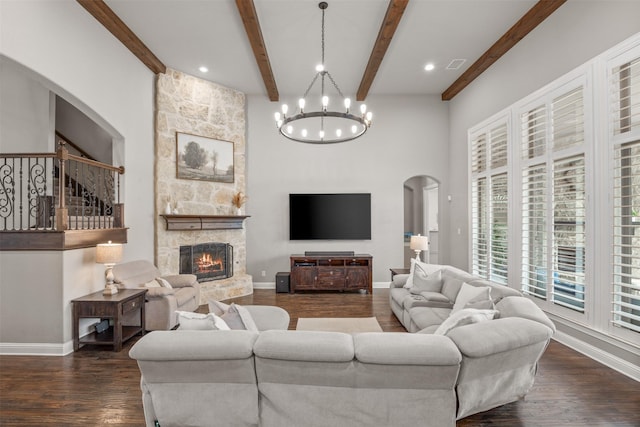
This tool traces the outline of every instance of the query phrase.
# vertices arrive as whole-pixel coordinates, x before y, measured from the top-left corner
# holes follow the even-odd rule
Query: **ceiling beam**
[[[441,100],[447,101],[452,99],[513,47],[528,34],[567,1],[565,0],[540,0],[515,24],[497,41],[448,88],[441,95]]]
[[[76,0],[83,7],[97,20],[121,42],[142,62],[155,74],[166,72],[166,67],[154,54],[133,32],[106,4],[103,0]]]
[[[372,51],[366,68],[356,95],[357,101],[364,101],[366,98],[395,32],[399,24],[409,0],[390,0],[387,10]]]
[[[275,102],[279,100],[279,94],[265,45],[257,14],[253,0],[236,0],[236,4],[244,25],[245,30],[247,35],[263,80],[270,101]]]

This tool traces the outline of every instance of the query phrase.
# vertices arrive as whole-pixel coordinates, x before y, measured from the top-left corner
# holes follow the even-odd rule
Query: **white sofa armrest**
[[[404,286],[409,276],[409,274],[397,274],[393,276],[393,279],[390,285],[391,288],[399,288]]]

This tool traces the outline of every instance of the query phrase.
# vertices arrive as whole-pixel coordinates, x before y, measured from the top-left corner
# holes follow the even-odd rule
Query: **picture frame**
[[[176,132],[176,178],[183,179],[230,183],[234,183],[234,146],[233,142],[201,136],[180,132]]]

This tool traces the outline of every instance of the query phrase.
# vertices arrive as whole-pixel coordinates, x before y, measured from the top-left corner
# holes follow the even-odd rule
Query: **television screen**
[[[290,220],[290,240],[371,240],[371,195],[367,193],[341,193],[339,194],[289,194]]]

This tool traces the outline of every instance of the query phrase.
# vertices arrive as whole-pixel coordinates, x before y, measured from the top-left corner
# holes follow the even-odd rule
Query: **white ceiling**
[[[440,94],[535,4],[537,0],[410,0],[402,19],[368,94]],[[108,5],[166,66],[250,94],[267,94],[234,0],[105,0]],[[321,11],[318,7],[319,0],[254,0],[266,47],[281,98],[302,95],[311,81],[321,57],[320,44]],[[329,2],[325,17],[325,64],[344,94],[354,99],[387,8],[388,0],[334,0]],[[467,59],[461,69],[453,71],[444,68],[454,59]],[[424,65],[432,61],[436,67],[432,72],[424,72]],[[210,69],[205,75],[197,69],[203,65]]]

